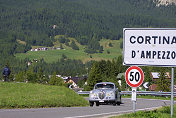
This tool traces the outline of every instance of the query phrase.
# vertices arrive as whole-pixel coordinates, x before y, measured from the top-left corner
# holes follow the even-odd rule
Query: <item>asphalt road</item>
[[[122,99],[123,104],[119,105],[121,106],[105,105],[101,105],[98,107],[94,105],[94,107],[66,107],[52,108],[48,108],[30,109],[0,109],[0,118],[84,118],[101,117],[106,117],[110,115],[114,115],[119,114],[132,112],[132,104],[131,99],[125,98]],[[159,100],[141,99],[137,99],[136,108],[137,112],[139,110],[148,110],[157,108],[163,106],[169,105],[170,103],[170,101],[164,100]]]

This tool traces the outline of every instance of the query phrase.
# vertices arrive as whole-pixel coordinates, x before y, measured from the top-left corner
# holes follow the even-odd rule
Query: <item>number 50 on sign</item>
[[[128,68],[125,74],[125,78],[128,85],[132,87],[138,87],[142,84],[144,79],[144,75],[142,69],[136,66],[132,66]]]

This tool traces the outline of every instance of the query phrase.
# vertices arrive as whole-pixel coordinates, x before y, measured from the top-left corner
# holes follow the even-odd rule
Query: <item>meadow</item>
[[[122,41],[122,39],[118,40],[111,40],[103,39],[100,41],[100,45],[103,46],[104,50],[103,53],[99,53],[89,54],[85,53],[84,50],[87,47],[82,45],[81,45],[73,38],[69,38],[71,42],[72,41],[74,40],[76,44],[79,48],[79,50],[74,50],[70,47],[69,47],[64,44],[62,44],[62,45],[64,49],[59,50],[55,50],[39,51],[29,51],[26,53],[19,53],[15,55],[16,57],[17,58],[22,59],[29,58],[30,60],[37,59],[42,59],[42,58],[48,63],[56,62],[57,61],[61,58],[63,54],[67,56],[67,58],[71,59],[82,60],[84,64],[85,63],[92,60],[97,60],[95,61],[104,60],[111,60],[118,57],[120,55],[122,55],[122,49],[120,49],[120,44]],[[54,47],[59,47],[60,45],[59,41],[55,41],[57,42],[54,42]],[[42,47],[40,46],[33,46],[33,48]],[[112,45],[112,47],[109,46],[109,43],[113,44]]]

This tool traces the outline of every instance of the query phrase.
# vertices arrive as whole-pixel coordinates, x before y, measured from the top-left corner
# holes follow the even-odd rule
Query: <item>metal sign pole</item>
[[[135,113],[136,105],[136,101],[133,101],[133,113]]]
[[[173,99],[174,95],[173,97],[174,87],[174,67],[172,67],[172,71],[171,82],[171,118],[173,117],[173,107],[174,101]]]
[[[131,99],[133,103],[133,113],[135,113],[136,107],[136,98],[137,90],[136,92],[137,88],[136,87],[132,87],[132,98]]]

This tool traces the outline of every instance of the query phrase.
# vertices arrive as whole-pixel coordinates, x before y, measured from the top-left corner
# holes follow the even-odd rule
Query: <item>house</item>
[[[72,83],[72,87],[75,88],[80,88],[78,85],[79,80],[80,81],[84,81],[85,83],[83,84],[86,84],[87,77],[80,77],[82,78],[78,77],[72,77],[68,79],[67,83]]]
[[[159,79],[160,74],[157,72],[151,72],[150,74],[153,82],[154,80],[156,83],[157,79]],[[166,78],[171,80],[171,77],[169,72],[166,72],[165,77],[166,75]]]
[[[39,48],[31,49],[31,51],[45,51],[49,49],[46,47],[43,47]]]
[[[60,76],[64,81],[64,83],[66,83],[70,77],[63,76],[65,77]]]

